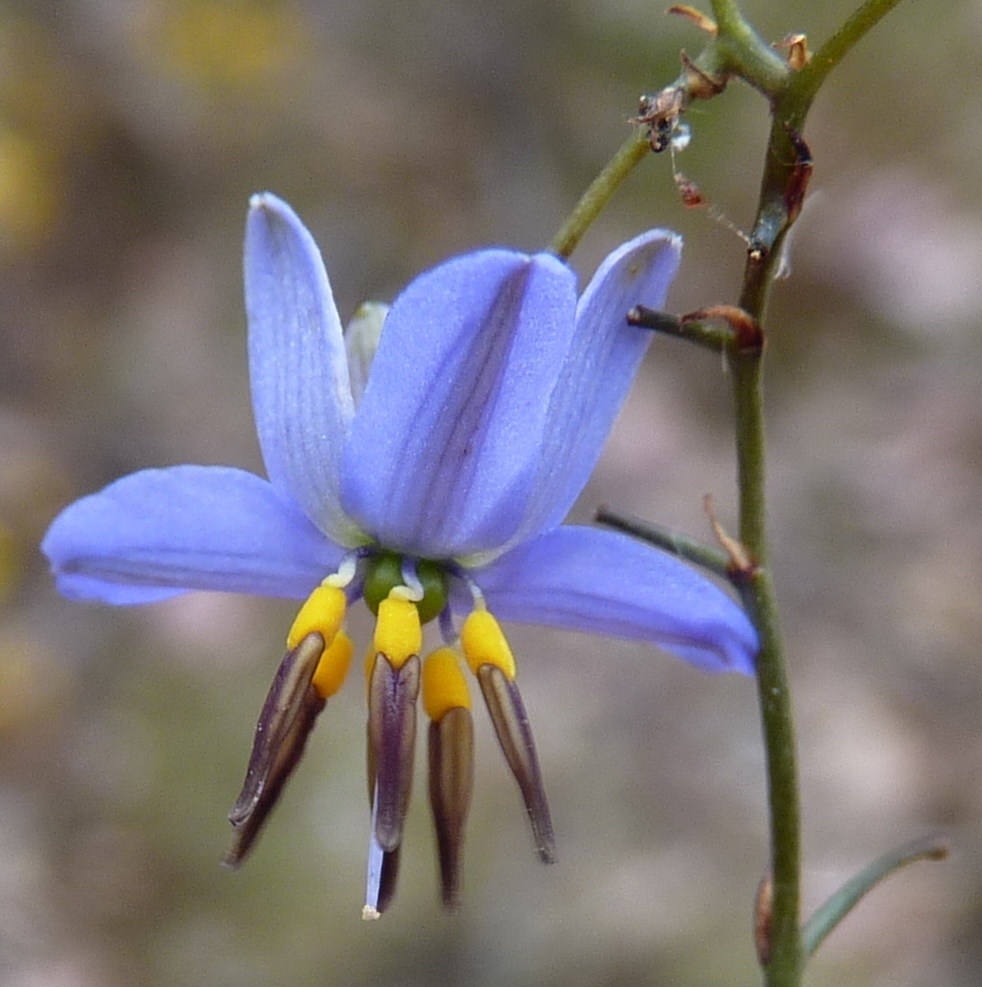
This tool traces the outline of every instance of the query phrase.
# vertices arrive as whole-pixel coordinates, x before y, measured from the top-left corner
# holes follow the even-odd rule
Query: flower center
[[[330,698],[339,691],[351,664],[354,647],[344,628],[348,596],[361,594],[378,620],[365,663],[368,707],[368,770],[372,809],[364,918],[377,918],[392,898],[412,782],[419,694],[427,715],[431,804],[436,825],[444,905],[455,911],[459,904],[463,834],[471,797],[474,741],[470,697],[462,666],[467,665],[478,680],[500,746],[521,791],[541,861],[555,860],[555,838],[529,721],[516,679],[516,664],[509,643],[476,584],[453,566],[383,551],[373,556],[353,552],[315,588],[299,611],[287,637],[287,651],[260,714],[243,789],[229,817],[236,831],[225,862],[236,867],[248,852],[303,753],[308,734]],[[455,635],[448,603],[450,579],[467,584],[474,606]],[[440,629],[446,643],[423,658],[423,624],[441,615]],[[361,586],[354,582],[362,565],[364,574]]]
[[[380,605],[395,588],[407,586],[420,593],[421,597],[412,601],[418,611],[420,623],[425,624],[437,617],[446,608],[448,593],[448,582],[446,573],[439,563],[424,559],[408,559],[394,553],[385,552],[373,557],[368,563],[363,590],[365,603],[373,614],[378,615]],[[415,579],[410,578],[414,571]]]

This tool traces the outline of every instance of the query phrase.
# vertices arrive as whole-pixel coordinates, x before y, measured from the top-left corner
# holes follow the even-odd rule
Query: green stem
[[[806,956],[800,925],[800,808],[793,709],[775,591],[769,569],[766,528],[765,451],[762,393],[763,346],[730,354],[736,421],[741,540],[757,565],[742,590],[758,629],[761,645],[757,666],[757,686],[766,754],[771,840],[771,874],[773,890],[764,976],[767,987],[795,987],[800,984]],[[748,253],[739,305],[764,327],[770,291],[779,267],[783,243],[800,207],[793,189],[802,192],[802,151],[795,141],[817,89],[836,62],[899,0],[868,0],[812,60],[811,67],[790,75],[786,87],[772,98],[772,119],[753,237],[755,248]],[[720,0],[713,4],[717,17],[734,15],[735,4]],[[727,20],[726,32],[737,38],[733,25]]]
[[[834,35],[826,41],[812,57],[809,62],[794,78],[789,88],[789,97],[806,108],[811,102],[828,75],[851,49],[888,13],[898,4],[901,0],[866,0]]]
[[[764,432],[761,386],[762,352],[734,353],[730,357],[736,417],[738,472],[740,504],[740,538],[756,565],[743,588],[743,595],[761,637],[756,679],[766,755],[771,841],[770,870],[773,886],[768,962],[764,968],[766,983],[773,987],[799,984],[803,962],[799,926],[800,892],[800,813],[793,709],[774,585],[767,563]]]
[[[644,130],[639,128],[633,132],[584,193],[566,222],[551,242],[548,249],[564,260],[569,258],[584,234],[631,171],[645,156],[651,148]]]
[[[731,327],[719,327],[708,321],[698,320],[686,320],[674,315],[642,306],[637,306],[627,313],[627,320],[629,324],[695,343],[717,353],[724,352],[734,346],[735,334]]]
[[[756,329],[752,345],[731,346],[728,336],[709,336],[698,326],[684,333],[682,320],[666,320],[662,314],[641,315],[637,322],[659,331],[682,335],[726,352],[731,372],[735,412],[741,543],[752,562],[730,578],[736,583],[758,630],[760,645],[756,677],[766,761],[770,834],[770,882],[772,890],[756,923],[767,941],[760,942],[766,987],[800,987],[806,957],[826,933],[839,905],[832,905],[808,926],[807,941],[803,941],[800,919],[801,830],[795,731],[784,644],[774,585],[768,565],[765,480],[766,474],[762,378],[767,303],[780,265],[783,243],[800,209],[810,169],[809,154],[801,134],[807,112],[823,81],[839,61],[900,0],[867,0],[801,70],[792,72],[743,17],[736,0],[711,0],[719,32],[695,61],[688,61],[680,80],[666,89],[652,103],[662,111],[652,121],[673,126],[692,98],[706,98],[722,91],[730,77],[740,77],[766,95],[771,107],[772,121],[761,182],[759,203],[738,304]],[[550,247],[559,257],[567,258],[624,178],[649,150],[649,135],[640,129],[631,136],[586,192]],[[680,543],[676,535],[605,512],[603,521],[714,569],[721,561],[713,550]],[[849,906],[849,885],[842,900]]]
[[[595,520],[599,523],[623,532],[662,549],[684,560],[697,565],[726,579],[731,579],[730,557],[720,550],[682,533],[633,516],[616,512],[602,506],[595,512]]]
[[[769,97],[779,92],[786,86],[789,75],[788,67],[771,46],[765,43],[749,22],[743,16],[737,3],[732,0],[713,0],[712,7],[718,30],[718,38],[708,49],[715,49],[715,57],[727,72],[739,76]]]
[[[801,829],[796,741],[790,685],[774,584],[768,566],[765,436],[762,385],[764,345],[728,354],[734,400],[741,540],[756,565],[741,590],[760,637],[756,680],[766,760],[770,838],[770,876],[773,890],[768,921],[767,957],[762,970],[768,987],[798,987],[805,962],[800,931]],[[755,234],[769,223],[777,205],[777,231],[762,253],[749,252],[738,306],[758,321],[763,332],[770,289],[776,274],[781,243],[790,224],[785,206],[785,191],[791,178],[794,157],[789,148],[783,155],[775,147],[776,141],[786,148],[790,141],[775,119],[767,151]],[[718,17],[726,4],[713,4]]]

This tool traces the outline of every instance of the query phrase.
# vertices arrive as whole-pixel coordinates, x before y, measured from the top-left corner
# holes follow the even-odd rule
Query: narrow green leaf
[[[927,837],[909,843],[885,853],[858,873],[830,897],[807,922],[803,930],[803,946],[806,956],[812,956],[827,936],[870,890],[886,878],[910,864],[920,860],[945,860],[950,852],[946,841],[938,837]]]

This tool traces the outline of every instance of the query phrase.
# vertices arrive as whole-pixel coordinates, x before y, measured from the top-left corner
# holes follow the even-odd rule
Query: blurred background
[[[534,249],[548,242],[586,186],[625,137],[639,96],[677,76],[679,49],[702,45],[694,26],[639,0],[495,3],[440,0],[6,0],[0,7],[0,983],[5,987],[171,987],[275,985],[751,985],[759,982],[750,936],[752,896],[767,859],[762,757],[753,683],[708,677],[645,647],[559,633],[512,629],[558,831],[560,863],[537,865],[517,794],[480,709],[478,771],[466,861],[466,908],[455,918],[440,912],[425,782],[417,783],[398,899],[379,925],[360,921],[367,834],[362,688],[356,675],[332,704],[253,859],[237,874],[218,867],[258,712],[295,608],[288,603],[200,594],[135,611],[73,605],[57,596],[36,545],[63,505],[136,468],[193,461],[261,468],[248,395],[240,259],[247,197],[268,187],[295,205],[322,246],[344,320],[364,298],[388,299],[416,273],[452,253],[494,243]],[[873,894],[828,941],[811,970],[810,985],[977,985],[982,967],[982,681],[977,654],[982,633],[982,351],[979,329],[982,288],[982,2],[959,0],[942,5],[902,3],[830,78],[805,130],[816,160],[812,189],[770,317],[768,390],[773,548],[800,726],[806,911],[879,852],[923,833],[947,832],[956,850],[949,863],[911,867]],[[728,381],[717,358],[658,338],[577,515],[586,520],[600,502],[708,537],[701,497],[712,491],[724,523],[736,523]],[[654,224],[682,229],[688,245],[671,308],[735,301],[745,248],[728,228],[679,202],[667,155],[643,162],[572,259],[584,279],[614,245]],[[689,115],[694,140],[677,164],[737,227],[751,225],[768,118],[761,98],[737,84]],[[745,2],[767,40],[804,30],[816,48],[853,8],[852,0]]]

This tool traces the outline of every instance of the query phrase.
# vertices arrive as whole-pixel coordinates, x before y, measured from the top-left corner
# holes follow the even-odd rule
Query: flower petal
[[[219,467],[180,466],[159,470],[146,470],[123,478],[67,507],[53,522],[41,546],[52,565],[60,591],[68,597],[120,604],[151,602],[193,589],[225,591],[294,598],[305,598],[324,576],[336,569],[344,550],[325,539],[295,504],[283,497],[270,483],[246,471]]]
[[[340,320],[321,256],[311,235],[288,205],[268,192],[252,197],[246,231],[244,265],[246,305],[249,327],[249,362],[256,426],[267,472],[273,485],[296,500],[314,523],[335,540],[352,547],[360,539],[340,509],[339,474],[341,452],[353,407]]]
[[[456,258],[415,279],[397,299],[388,315],[367,387],[353,423],[344,455],[342,498],[346,511],[382,544],[394,549],[435,558],[459,556],[499,548],[516,532],[525,514],[530,482],[539,466],[548,395],[560,373],[574,317],[575,278],[554,256],[542,254],[531,257],[506,250],[486,250]]]
[[[753,673],[758,644],[756,633],[743,609],[717,586],[678,559],[620,533],[595,528],[563,526],[521,545],[473,575],[487,600],[488,609],[500,619],[551,625],[656,644],[698,667],[708,671]]]
[[[665,230],[652,230],[619,247],[605,259],[581,297],[577,308],[576,327],[557,386],[550,398],[541,462],[535,483],[535,492],[521,536],[527,537],[561,524],[590,476],[654,334],[627,324],[627,311],[639,304],[661,309],[679,265],[682,241],[678,235]]]

